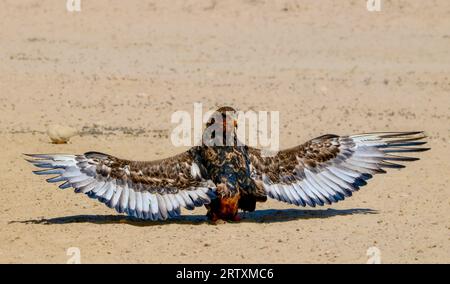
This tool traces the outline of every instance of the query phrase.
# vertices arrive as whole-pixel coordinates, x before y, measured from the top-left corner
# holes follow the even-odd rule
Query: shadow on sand
[[[166,224],[180,224],[197,225],[209,223],[205,215],[188,215],[164,221],[145,221],[122,215],[75,215],[69,216],[46,219],[35,219],[19,221],[10,221],[9,224],[19,223],[26,224],[41,224],[48,225],[59,224],[82,223],[107,224],[126,224],[136,226],[152,226]],[[377,210],[356,208],[357,209],[333,209],[311,210],[289,209],[282,210],[270,209],[260,210],[246,214],[241,213],[242,220],[239,222],[246,223],[271,223],[284,222],[301,219],[324,218],[328,218],[336,216],[341,216],[361,214],[377,214]]]

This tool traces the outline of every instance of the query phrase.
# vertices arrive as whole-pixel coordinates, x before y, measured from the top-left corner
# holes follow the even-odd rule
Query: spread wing
[[[193,148],[188,151],[170,158],[156,161],[146,162],[130,161],[117,158],[106,154],[95,152],[90,152],[80,155],[50,154],[38,154],[26,155],[32,158],[27,160],[41,169],[33,172],[38,175],[55,175],[46,180],[51,183],[63,182],[59,187],[63,189],[73,187],[76,193],[83,193],[106,204],[109,208],[114,208],[119,212],[142,219],[159,220],[164,220],[170,217],[179,216],[181,207],[191,210],[198,206],[209,203],[215,195],[215,185],[207,178],[206,173],[201,163],[197,162],[197,149]]]
[[[385,173],[385,168],[404,168],[399,162],[413,161],[419,158],[401,156],[402,153],[418,152],[430,149],[419,147],[427,142],[421,140],[426,137],[423,132],[390,132],[388,133],[372,133],[347,136],[326,135],[319,137],[293,148],[281,151],[272,157],[261,157],[261,151],[253,148],[249,149],[253,178],[263,183],[264,189],[269,197],[292,204],[304,206],[311,206],[329,204],[342,200],[366,184],[367,180],[377,173]]]

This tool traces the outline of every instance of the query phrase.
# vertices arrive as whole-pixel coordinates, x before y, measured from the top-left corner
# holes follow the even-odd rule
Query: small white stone
[[[47,129],[47,134],[51,140],[53,144],[63,144],[67,143],[70,139],[72,137],[76,135],[77,135],[78,131],[72,127],[53,124],[54,125],[50,125]]]

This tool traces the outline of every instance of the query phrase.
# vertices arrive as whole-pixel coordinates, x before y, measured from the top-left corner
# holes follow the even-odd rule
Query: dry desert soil
[[[367,263],[371,246],[379,249],[382,263],[450,263],[450,1],[382,0],[381,12],[368,12],[365,0],[341,1],[327,0],[283,1],[245,0],[223,1],[169,1],[113,0],[81,1],[81,12],[67,12],[65,0],[3,0],[0,4],[0,191],[0,263],[66,263],[68,247],[80,248],[81,263]],[[333,205],[319,208],[300,208],[271,200],[259,206],[257,211],[246,215],[242,222],[213,226],[206,221],[204,208],[186,212],[181,219],[164,222],[137,222],[120,215],[96,201],[46,183],[42,178],[31,174],[32,167],[23,160],[22,153],[80,153],[95,150],[130,159],[145,160],[164,158],[183,151],[170,142],[171,114],[178,110],[193,111],[193,102],[202,102],[205,110],[222,105],[231,105],[242,110],[280,110],[280,139],[282,148],[296,145],[324,133],[347,134],[376,131],[426,130],[431,150],[417,155],[422,159],[401,170],[390,170],[388,174],[378,176],[351,198]],[[80,133],[67,144],[51,144],[45,130],[54,123],[76,128]]]

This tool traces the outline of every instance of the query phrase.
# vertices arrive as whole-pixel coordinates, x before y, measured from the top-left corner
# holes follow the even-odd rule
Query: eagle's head
[[[231,142],[235,146],[236,130],[238,126],[237,122],[238,120],[238,115],[237,111],[233,108],[228,106],[225,106],[218,109],[211,115],[206,124],[207,129],[213,130],[210,138],[215,138],[217,137],[216,133],[222,133],[223,141],[225,145],[230,145]]]

